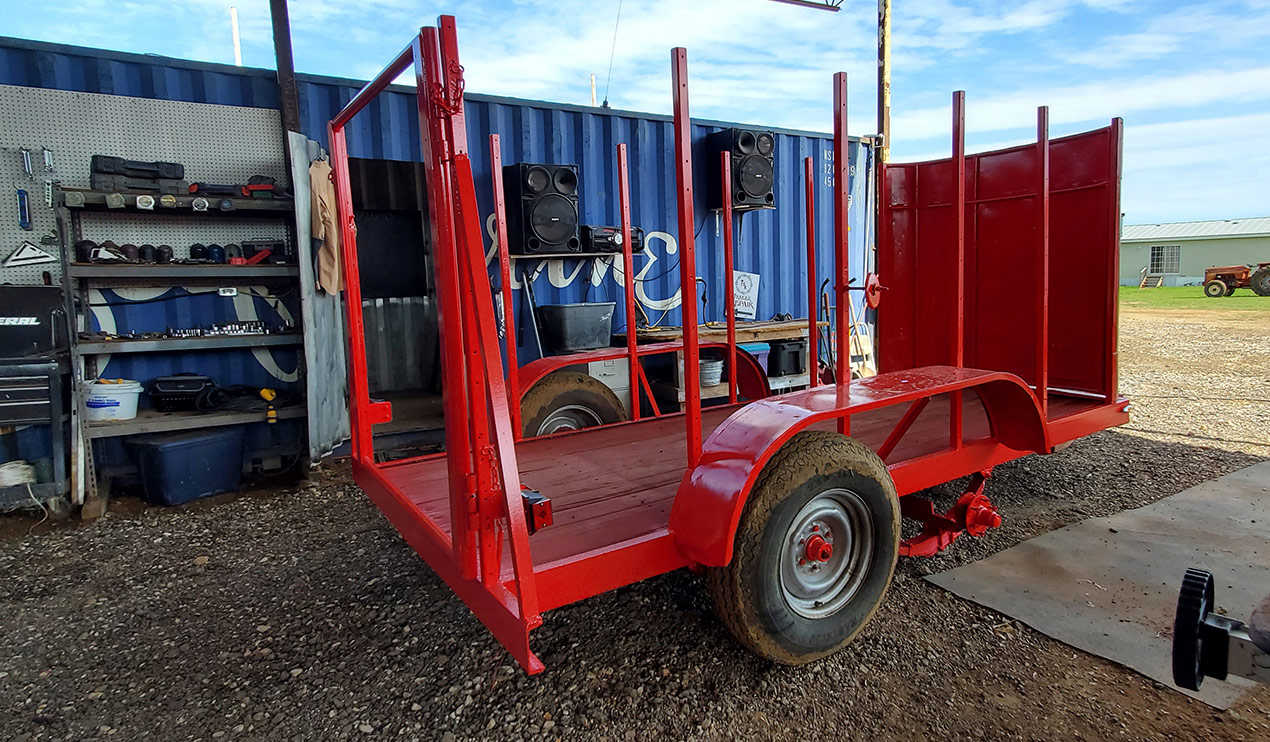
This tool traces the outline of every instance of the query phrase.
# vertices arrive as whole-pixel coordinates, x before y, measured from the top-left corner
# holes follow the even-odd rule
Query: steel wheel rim
[[[536,435],[541,436],[569,430],[575,430],[604,424],[598,414],[589,408],[581,405],[565,405],[553,411],[540,425]]]
[[[860,589],[871,567],[874,549],[873,515],[862,497],[849,490],[837,488],[821,492],[804,505],[793,519],[782,543],[780,570],[780,582],[783,599],[793,612],[805,618],[818,619],[830,616],[842,609]],[[808,542],[818,536],[831,547],[832,554],[824,561],[808,558]]]

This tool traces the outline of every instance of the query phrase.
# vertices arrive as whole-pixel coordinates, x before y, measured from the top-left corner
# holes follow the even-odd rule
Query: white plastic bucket
[[[700,359],[700,385],[703,387],[709,387],[718,385],[721,381],[724,364],[723,360]]]
[[[138,401],[143,386],[135,380],[118,379],[118,380],[88,382],[85,403],[87,421],[130,420],[136,417]]]

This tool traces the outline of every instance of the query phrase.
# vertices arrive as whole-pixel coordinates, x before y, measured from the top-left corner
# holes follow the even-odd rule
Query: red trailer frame
[[[799,431],[822,428],[848,434],[877,451],[901,496],[904,514],[924,523],[923,535],[904,544],[905,553],[934,553],[964,530],[977,534],[996,521],[981,484],[993,466],[1127,421],[1127,403],[1116,392],[1116,282],[1121,124],[1050,142],[1041,108],[1037,144],[969,156],[964,153],[963,94],[954,97],[952,158],[881,168],[879,271],[889,290],[879,314],[882,374],[853,383],[849,371],[847,237],[848,182],[846,74],[834,75],[834,283],[837,299],[837,382],[770,398],[763,375],[740,359],[730,365],[743,401],[701,410],[697,372],[700,353],[694,300],[683,301],[683,343],[635,346],[626,152],[620,145],[617,156],[627,298],[627,347],[535,361],[515,371],[515,350],[508,341],[509,374],[502,359],[464,123],[463,81],[453,17],[441,17],[437,28],[427,27],[329,123],[329,133],[347,274],[353,471],[357,481],[405,538],[530,674],[545,669],[530,648],[529,633],[542,623],[541,612],[681,567],[728,565],[747,498],[764,466]],[[345,126],[411,64],[415,74],[440,299],[446,453],[384,463],[374,460],[372,428],[391,419],[391,407],[369,397]],[[628,358],[634,398],[647,386],[638,358],[662,352],[684,353],[686,412],[640,419],[637,403],[630,422],[521,441],[518,416],[520,391],[556,368],[595,360]],[[682,297],[695,296],[691,151],[685,49],[671,54]],[[910,493],[970,474],[978,475],[960,506],[942,515]],[[506,256],[498,142],[491,139],[500,256]],[[809,286],[815,287],[811,189],[807,189]],[[716,346],[737,359],[734,328],[729,320],[728,343]],[[506,258],[500,264],[504,293],[510,290]],[[1035,275],[1032,286],[1014,277]],[[814,302],[809,321],[815,339]]]

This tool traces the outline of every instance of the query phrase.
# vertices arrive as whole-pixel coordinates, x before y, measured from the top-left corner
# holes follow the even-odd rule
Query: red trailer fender
[[[732,559],[734,535],[749,494],[765,464],[787,440],[813,424],[961,390],[976,391],[983,404],[991,429],[992,442],[1017,451],[1042,453],[1049,451],[1048,432],[1032,390],[1014,374],[944,366],[934,366],[882,374],[868,379],[853,381],[849,387],[830,385],[752,402],[732,415],[707,438],[699,463],[685,474],[672,507],[669,528],[678,549],[693,562],[706,566],[724,566]],[[893,476],[906,466],[941,466],[941,453],[889,464]],[[951,456],[962,453],[949,448]]]
[[[621,360],[630,357],[626,347],[614,347],[574,353],[568,355],[542,357],[526,364],[517,371],[518,387],[522,396],[526,393],[539,381],[555,371],[571,366],[599,361]],[[754,399],[770,396],[770,391],[765,372],[754,357],[743,349],[737,348],[738,389],[743,397]],[[659,343],[652,343],[638,346],[638,355],[643,357],[679,351],[684,347],[680,341]],[[700,348],[726,351],[728,346],[722,343],[702,343]]]

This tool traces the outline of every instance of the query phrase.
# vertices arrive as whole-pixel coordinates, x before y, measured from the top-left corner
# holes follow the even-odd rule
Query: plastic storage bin
[[[538,307],[543,348],[546,355],[557,355],[570,352],[608,347],[611,341],[611,328],[615,302],[581,303],[555,305],[546,305]]]
[[[241,483],[244,430],[240,425],[216,429],[157,434],[128,440],[127,444],[139,469],[146,500],[154,504],[177,505],[211,495],[238,490]]]
[[[756,361],[765,374],[767,373],[767,367],[770,348],[767,342],[755,342],[757,343],[738,344],[738,349],[743,350],[750,354]]]

